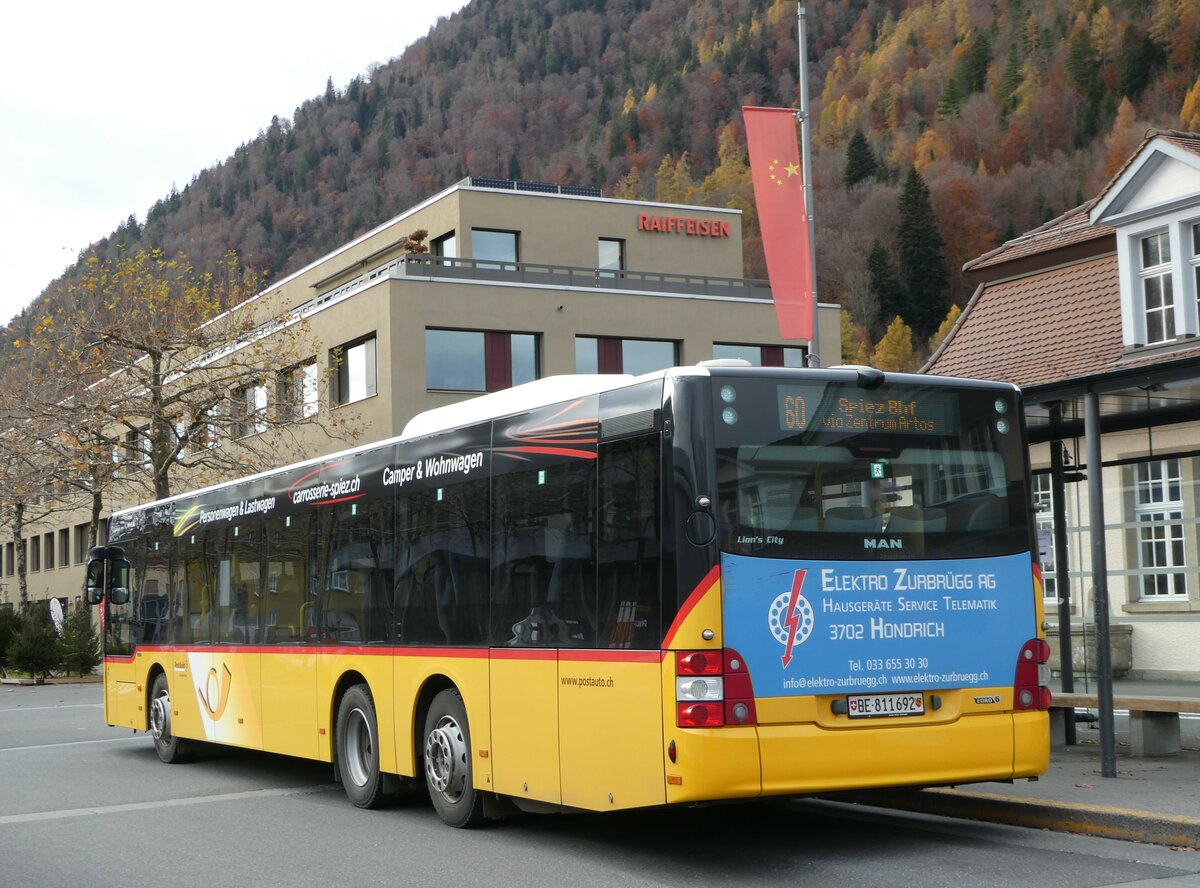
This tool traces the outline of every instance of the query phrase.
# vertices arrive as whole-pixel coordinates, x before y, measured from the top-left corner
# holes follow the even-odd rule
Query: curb
[[[1200,818],[1152,813],[1134,809],[1046,801],[1039,799],[941,789],[860,793],[841,793],[822,797],[856,804],[983,821],[1172,847],[1176,849],[1200,850]]]

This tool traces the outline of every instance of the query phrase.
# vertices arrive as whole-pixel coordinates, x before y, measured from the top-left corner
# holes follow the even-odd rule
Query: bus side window
[[[263,639],[266,644],[297,644],[305,641],[303,616],[307,593],[308,566],[311,543],[309,536],[309,516],[302,512],[295,515],[274,515],[264,522],[264,541],[267,551],[267,559],[263,608]]]
[[[661,551],[660,529],[661,449],[658,434],[602,444],[599,453],[599,543],[597,565],[598,605],[598,646],[612,648],[655,648],[661,639],[660,596]]]
[[[576,459],[496,476],[493,482],[492,563],[492,639],[495,644],[518,646],[575,647],[596,645],[595,542],[591,517],[594,509],[595,460]]]

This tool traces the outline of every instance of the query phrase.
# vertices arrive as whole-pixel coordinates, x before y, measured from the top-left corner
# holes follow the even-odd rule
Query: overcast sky
[[[347,4],[229,2],[171,3],[130,0],[107,4],[71,1],[16,4],[7,11],[0,43],[0,296],[0,324],[19,313],[91,243],[107,235],[132,213],[143,223],[149,207],[175,186],[182,190],[198,172],[221,161],[267,126],[273,114],[289,120],[299,104],[323,92],[328,77],[342,90],[354,76],[399,55],[438,20],[465,6],[465,0],[424,0],[420,3],[368,0]]]

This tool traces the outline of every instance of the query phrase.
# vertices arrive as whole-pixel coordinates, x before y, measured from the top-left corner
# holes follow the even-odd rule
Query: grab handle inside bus
[[[125,557],[124,550],[116,546],[105,547],[99,546],[90,549],[85,582],[84,595],[86,603],[94,605],[100,604],[106,596],[111,604],[119,605],[127,603],[130,598],[129,580],[130,563]]]

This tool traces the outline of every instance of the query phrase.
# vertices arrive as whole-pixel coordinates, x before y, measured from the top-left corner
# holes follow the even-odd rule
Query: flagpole
[[[810,264],[812,303],[812,333],[807,363],[811,367],[820,367],[817,284],[812,172],[807,53],[806,44],[806,7],[801,3],[798,8],[800,110],[798,116],[801,126],[801,144],[803,176],[803,190],[808,228],[808,240],[811,258]]]

